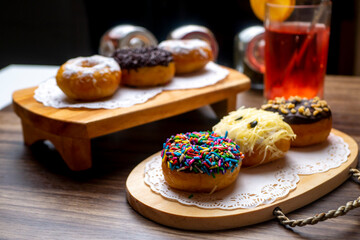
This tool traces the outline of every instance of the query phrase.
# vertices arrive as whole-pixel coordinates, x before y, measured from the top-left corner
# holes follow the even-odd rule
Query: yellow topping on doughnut
[[[229,115],[224,117],[218,124],[213,127],[213,131],[223,136],[228,132],[228,137],[236,142],[240,147],[241,151],[251,154],[254,152],[255,145],[259,145],[260,153],[261,155],[265,150],[264,159],[268,153],[273,157],[284,154],[275,145],[276,142],[282,139],[288,139],[286,140],[294,139],[296,136],[289,125],[283,121],[283,117],[276,113],[262,110],[258,110],[255,108],[246,108],[242,107],[235,111],[229,113]],[[258,124],[250,124],[256,122]]]

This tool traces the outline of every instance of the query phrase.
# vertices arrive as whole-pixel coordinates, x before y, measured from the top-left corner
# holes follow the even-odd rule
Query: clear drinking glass
[[[323,98],[324,80],[326,70],[330,30],[331,5],[331,1],[321,1],[321,3],[301,5],[285,6],[274,4],[266,3],[264,24],[265,28],[265,63],[264,94],[267,99],[273,99],[276,97],[283,97],[287,98],[295,95],[303,97],[312,98],[316,96]]]

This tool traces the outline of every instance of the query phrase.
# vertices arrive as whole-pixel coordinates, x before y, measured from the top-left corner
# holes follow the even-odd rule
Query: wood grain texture
[[[42,103],[36,101],[33,96],[36,88],[30,88],[16,91],[13,95],[13,106],[15,111],[22,121],[24,140],[28,146],[40,140],[50,140],[58,151],[70,169],[77,171],[86,170],[92,166],[91,150],[90,139],[112,133],[121,130],[140,125],[193,110],[208,104],[213,104],[213,107],[218,116],[224,116],[230,111],[235,110],[236,104],[236,96],[239,92],[244,91],[250,88],[250,81],[246,76],[232,69],[228,68],[229,74],[226,78],[213,85],[201,88],[195,89],[164,91],[144,103],[125,108],[109,109],[93,109],[79,108],[81,109],[68,108],[58,109],[44,106]]]
[[[316,200],[334,189],[344,182],[350,176],[349,169],[356,167],[358,159],[358,147],[356,142],[350,137],[343,133],[333,129],[332,133],[343,138],[349,145],[351,153],[348,157],[347,161],[339,167],[323,173],[308,175],[300,175],[300,180],[295,189],[289,193],[289,195],[270,204],[262,205],[255,208],[247,209],[224,210],[218,209],[204,209],[194,206],[187,206],[171,200],[164,198],[159,194],[153,192],[144,182],[144,172],[146,163],[151,160],[156,156],[160,155],[160,152],[156,153],[145,160],[135,167],[129,175],[126,184],[127,199],[131,206],[142,215],[158,223],[175,228],[193,230],[219,230],[240,227],[254,224],[266,221],[273,218],[273,210],[277,207],[282,208],[284,213],[292,211]],[[247,168],[242,168],[240,173],[247,172]]]
[[[196,130],[208,130],[219,121],[210,107],[206,106],[196,110],[176,116],[135,127],[91,140],[92,155],[94,164],[93,168],[87,171],[78,173],[69,170],[53,146],[45,142],[28,147],[24,145],[20,120],[10,107],[0,111],[0,239],[204,239],[360,239],[360,209],[355,209],[344,216],[311,226],[289,229],[280,225],[274,220],[235,229],[203,232],[179,230],[163,226],[145,218],[132,209],[126,200],[125,182],[132,169],[145,159],[162,148],[162,144],[168,136],[175,133]],[[360,77],[328,76],[325,83],[325,97],[332,109],[335,128],[349,135],[360,144],[360,93]],[[348,180],[333,191],[316,201],[288,214],[293,219],[310,217],[317,213],[335,209],[346,202],[357,198],[360,194],[360,185],[352,180]],[[264,101],[260,92],[248,91],[238,94],[237,106],[259,107]]]
[[[250,88],[250,81],[246,76],[232,69],[228,68],[229,74],[225,79],[220,81],[216,84],[201,88],[195,89],[164,91],[144,103],[125,108],[109,109],[88,109],[82,108],[78,109],[70,108],[58,109],[45,106],[33,98],[35,87],[16,91],[13,95],[13,101],[14,109],[20,118],[30,122],[34,127],[61,136],[74,137],[75,132],[77,137],[88,138],[92,138],[101,136],[121,130],[169,117],[193,110],[206,105],[229,99],[229,103],[228,110],[235,110],[235,102],[236,94]]]

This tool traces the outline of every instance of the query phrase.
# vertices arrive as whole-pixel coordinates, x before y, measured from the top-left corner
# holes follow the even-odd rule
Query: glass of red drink
[[[318,96],[323,99],[324,78],[326,71],[330,30],[331,1],[321,1],[319,4],[286,6],[274,4],[266,3],[264,24],[265,26],[265,65],[264,94],[267,99],[273,99],[276,97],[285,97],[296,96],[311,98]]]

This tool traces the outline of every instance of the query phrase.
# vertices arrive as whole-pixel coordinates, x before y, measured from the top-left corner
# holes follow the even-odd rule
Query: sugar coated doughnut
[[[121,71],[119,66],[114,59],[97,55],[89,57],[79,57],[69,60],[61,66],[57,73],[56,78],[57,84],[62,91],[70,98],[80,100],[95,100],[110,96],[118,89],[121,79]]]
[[[162,158],[162,168],[165,180],[171,188],[192,192],[204,192],[211,193],[223,189],[235,181],[239,173],[244,156],[239,150],[239,146],[229,138],[221,137],[217,134],[209,131],[203,132],[194,132],[182,133],[171,136],[164,144],[161,154]]]
[[[121,49],[117,50],[114,54],[114,59],[118,62],[121,67],[122,71],[122,83],[129,86],[136,87],[148,87],[160,85],[163,85],[171,81],[174,76],[175,72],[175,67],[172,55],[171,53],[162,49],[155,47],[142,47],[144,48],[125,49]]]
[[[219,135],[224,136],[228,133],[228,137],[236,142],[246,157],[243,162],[243,167],[249,167],[266,163],[283,157],[288,150],[289,150],[291,141],[295,136],[290,126],[281,119],[283,118],[279,114],[253,108],[246,108],[242,107],[235,111],[229,113],[229,115],[224,117],[218,124],[213,127],[213,131]]]
[[[176,74],[181,74],[194,72],[199,70],[203,68],[209,61],[213,60],[213,54],[210,45],[206,41],[198,39],[183,39],[181,40],[165,40],[159,44],[159,48],[161,48],[171,52],[173,55],[175,63]]]
[[[270,100],[261,107],[267,111],[276,112],[280,114],[284,117],[284,121],[290,125],[297,137],[291,144],[291,146],[298,147],[302,147],[320,143],[326,140],[332,128],[332,116],[330,108],[325,100],[321,100],[318,96],[312,99],[302,98],[297,96],[293,97],[293,96],[286,100],[283,98],[275,98],[274,100]]]

